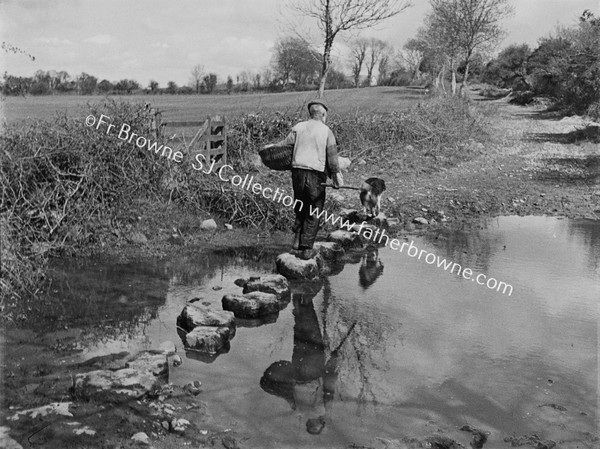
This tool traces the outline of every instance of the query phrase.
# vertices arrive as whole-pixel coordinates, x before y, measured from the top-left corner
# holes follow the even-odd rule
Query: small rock
[[[175,355],[172,360],[172,363],[173,367],[177,367],[182,365],[183,362],[182,359],[179,355]]]
[[[197,380],[187,384],[183,387],[183,390],[195,396],[201,393],[201,385],[202,385],[200,381]]]
[[[167,421],[162,421],[161,426],[162,424],[162,426],[165,430],[169,431],[170,427],[169,422]]]
[[[363,159],[359,159],[357,163],[357,164],[363,166],[361,165],[366,165],[366,161]]]
[[[276,266],[279,273],[289,279],[309,280],[316,279],[319,275],[319,265],[316,259],[303,260],[298,258],[292,254],[288,253],[283,253],[278,256],[276,260]]]
[[[10,428],[5,426],[0,426],[0,443],[4,449],[24,449],[21,445],[9,436]]]
[[[349,158],[338,156],[338,166],[341,172],[342,171],[347,171],[347,170],[351,164],[351,160]]]
[[[181,246],[185,244],[184,238],[180,235],[176,234],[172,234],[167,240],[168,243]]]
[[[398,218],[394,217],[389,217],[387,220],[388,225],[391,227],[395,227],[399,226],[400,222],[400,221]]]
[[[321,433],[325,426],[325,421],[324,417],[320,416],[321,417],[308,419],[306,423],[307,432],[311,434],[317,435]]]
[[[233,230],[233,225],[227,223],[226,225],[225,223],[225,228],[228,230]]]
[[[395,198],[391,197],[388,197],[387,200],[392,203],[396,201]]]
[[[407,152],[411,152],[414,151],[414,147],[412,145],[408,145],[405,147],[405,151]]]
[[[429,224],[428,220],[422,217],[417,217],[413,219],[413,223],[421,224],[425,225]]]
[[[150,441],[148,436],[145,432],[140,432],[135,434],[131,437],[131,439],[139,444],[146,445],[150,445]]]
[[[160,351],[168,356],[174,355],[176,351],[176,347],[174,343],[170,341],[166,341],[162,343],[161,343],[159,347]]]
[[[173,419],[171,422],[171,427],[173,431],[179,433],[183,433],[185,430],[190,424],[188,420],[181,418],[177,419]]]
[[[215,230],[218,228],[217,224],[214,219],[207,219],[202,222],[200,226],[200,229],[205,230]]]
[[[222,445],[227,449],[240,449],[240,447],[237,442],[236,439],[230,436],[224,436],[221,440]]]
[[[222,299],[222,306],[224,310],[232,311],[237,318],[256,318],[267,315],[278,313],[279,309],[279,303],[276,295],[259,291],[256,291],[239,295],[225,295]]]
[[[129,238],[130,242],[138,244],[143,244],[147,243],[148,239],[142,232],[135,231],[130,234]]]

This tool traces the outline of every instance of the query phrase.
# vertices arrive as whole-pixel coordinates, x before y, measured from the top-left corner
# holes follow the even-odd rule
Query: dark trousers
[[[325,173],[311,170],[292,168],[292,182],[295,200],[300,200],[301,203],[295,201],[295,220],[293,232],[299,234],[300,249],[312,248],[318,232],[319,226],[319,218],[310,214],[311,209],[319,212],[323,210],[325,202],[325,186],[321,185],[326,182],[327,178]]]

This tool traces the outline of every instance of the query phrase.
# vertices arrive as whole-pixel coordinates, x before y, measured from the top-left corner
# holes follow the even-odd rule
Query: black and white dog
[[[380,214],[381,204],[381,197],[386,188],[384,180],[377,178],[370,178],[363,182],[361,187],[360,200],[363,207],[363,211],[365,215],[375,217]]]

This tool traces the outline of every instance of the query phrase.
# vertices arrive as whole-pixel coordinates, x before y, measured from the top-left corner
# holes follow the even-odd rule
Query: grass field
[[[227,95],[148,95],[110,96],[112,98],[141,103],[148,102],[163,112],[163,118],[167,120],[203,120],[208,115],[217,115],[232,116],[240,114],[275,111],[292,113],[304,108],[307,102],[315,97],[315,91],[268,94]],[[373,87],[360,89],[347,89],[326,91],[325,97],[329,104],[331,116],[349,113],[385,113],[405,109],[416,102],[425,98],[418,88],[395,87]],[[74,117],[83,117],[87,115],[86,103],[99,103],[105,96],[75,96],[50,96],[6,97],[1,102],[7,124],[18,123],[26,119],[49,119],[58,112]]]

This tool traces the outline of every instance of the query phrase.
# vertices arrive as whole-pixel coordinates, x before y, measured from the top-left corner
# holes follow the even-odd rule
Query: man
[[[328,109],[324,101],[316,99],[308,102],[309,119],[295,125],[285,139],[276,145],[294,145],[292,164],[292,181],[294,193],[295,201],[295,223],[293,229],[295,235],[293,249],[300,251],[296,254],[303,259],[309,259],[315,256],[313,247],[319,227],[319,218],[310,214],[310,211],[322,211],[325,203],[325,185],[328,171],[333,181],[333,185],[336,189],[343,185],[343,178],[338,166],[338,160],[336,140],[331,130],[326,124]]]

